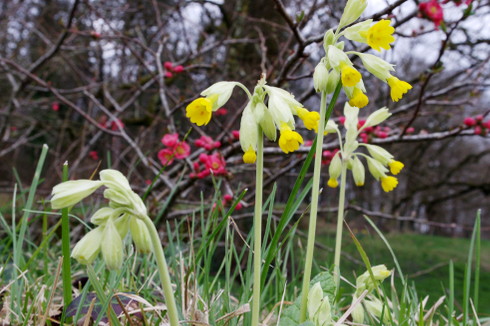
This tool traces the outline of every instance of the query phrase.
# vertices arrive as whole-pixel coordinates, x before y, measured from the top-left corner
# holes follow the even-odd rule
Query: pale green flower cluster
[[[332,93],[340,80],[351,105],[361,108],[367,105],[369,100],[365,94],[366,90],[363,82],[361,73],[356,69],[347,54],[355,55],[360,58],[366,70],[390,86],[392,101],[398,101],[410,89],[411,85],[391,75],[394,70],[393,65],[374,55],[357,52],[344,52],[344,42],[339,40],[342,36],[349,40],[368,44],[373,50],[390,49],[390,44],[396,40],[392,35],[395,30],[390,24],[390,20],[382,20],[373,24],[372,18],[349,26],[360,18],[367,5],[367,0],[348,0],[336,32],[331,29],[326,32],[324,38],[324,45],[325,55],[316,67],[313,76],[314,86],[317,92]]]
[[[342,136],[338,127],[333,121],[329,121],[330,128],[337,133],[339,139],[340,149],[333,158],[329,166],[329,172],[330,178],[328,182],[329,186],[334,188],[338,186],[338,179],[342,172],[343,165],[352,172],[356,186],[363,186],[365,181],[365,169],[363,164],[360,159],[362,156],[366,161],[368,166],[368,170],[375,179],[380,182],[382,187],[385,192],[389,192],[397,186],[398,182],[396,177],[387,175],[389,171],[396,176],[403,167],[403,163],[396,161],[390,153],[381,147],[376,145],[360,143],[357,140],[361,132],[366,128],[375,126],[383,122],[391,115],[386,108],[378,109],[369,116],[362,127],[358,128],[359,118],[358,120],[359,109],[346,103],[344,109],[345,120],[344,125],[346,131],[344,144],[342,144]],[[355,152],[360,147],[365,147],[369,155],[361,152]]]
[[[329,297],[324,295],[320,282],[318,282],[313,285],[308,294],[307,308],[309,321],[313,323],[314,326],[333,326],[334,324],[340,326],[344,326],[344,324],[337,324],[333,319],[331,306],[329,301]]]
[[[366,311],[377,318],[383,318],[383,323],[387,323],[389,320],[389,312],[386,306],[383,310],[383,302],[369,293],[375,290],[382,281],[391,275],[391,271],[387,269],[385,265],[378,265],[371,268],[372,275],[367,271],[358,277],[356,281],[356,290],[353,296],[352,303],[356,302],[364,291],[368,292],[365,298],[355,306],[352,312],[352,316],[354,323],[363,324],[365,317],[365,311]]]
[[[109,200],[109,205],[98,210],[93,214],[90,221],[97,226],[84,236],[73,248],[71,256],[83,264],[91,264],[101,251],[104,261],[109,269],[119,269],[123,262],[123,239],[130,233],[138,251],[146,253],[153,251],[148,229],[142,219],[147,217],[147,209],[140,197],[133,192],[126,177],[117,170],[107,169],[99,172],[100,180],[81,180],[67,181],[53,187],[51,203],[54,210],[73,206],[96,191],[100,187],[105,186],[104,197]]]
[[[267,85],[264,76],[258,82],[254,90],[253,94],[249,94],[247,89],[239,82],[219,82],[211,86],[200,94],[206,97],[197,98],[186,107],[186,114],[192,122],[198,125],[206,124],[211,120],[212,112],[228,101],[234,87],[238,86],[246,91],[250,98],[243,112],[240,127],[240,144],[244,153],[243,158],[244,163],[255,163],[256,159],[257,144],[259,135],[259,125],[267,138],[272,141],[276,141],[278,129],[280,133],[279,146],[286,154],[297,150],[303,142],[302,136],[295,131],[295,121],[294,116],[298,116],[303,122],[307,129],[317,131],[320,117],[318,112],[311,112],[304,108],[302,104],[296,100],[292,94],[280,88]]]

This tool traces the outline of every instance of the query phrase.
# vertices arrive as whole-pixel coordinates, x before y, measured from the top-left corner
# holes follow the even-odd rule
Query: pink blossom
[[[366,120],[359,120],[358,123],[357,128],[359,129],[363,127],[366,122]]]
[[[150,179],[146,179],[145,182],[146,185],[151,185],[152,184],[152,180]]]
[[[379,138],[383,139],[388,137],[388,133],[384,131],[379,131],[375,133],[375,136]]]
[[[227,114],[228,112],[228,110],[226,108],[222,107],[223,108],[219,108],[214,114],[217,116],[223,116]]]
[[[483,115],[477,115],[475,118],[476,122],[481,122],[483,119]]]
[[[89,157],[94,160],[99,160],[99,157],[97,151],[90,151],[89,153]]]
[[[167,70],[164,74],[164,77],[167,78],[172,78],[173,76],[172,72],[168,71]]]
[[[482,128],[479,126],[475,126],[474,130],[474,134],[477,135],[481,135],[482,133]]]
[[[415,132],[415,128],[411,127],[410,127],[406,129],[406,133],[409,134],[411,134]]]
[[[167,166],[173,163],[174,159],[174,152],[170,149],[166,148],[161,150],[158,152],[158,157],[162,165]]]
[[[483,123],[482,122],[482,126],[486,128],[486,129],[490,129],[490,120],[487,121]]]
[[[240,202],[238,202],[235,207],[235,210],[241,210],[243,207],[242,203]]]
[[[174,133],[170,134],[165,134],[162,138],[161,140],[162,144],[170,148],[174,148],[179,142],[179,136],[177,133]]]
[[[466,117],[463,122],[467,127],[471,127],[475,125],[476,125],[476,120],[474,118],[470,117]]]
[[[224,201],[227,202],[231,202],[233,200],[233,196],[229,194],[225,194],[223,197]]]
[[[124,123],[119,119],[115,119],[117,120],[112,121],[110,125],[111,129],[111,130],[116,131],[124,128]]]
[[[171,71],[173,68],[173,63],[168,61],[165,61],[163,65],[166,70]]]
[[[209,155],[202,153],[199,157],[199,161],[204,164],[205,170],[211,172],[215,175],[226,175],[227,173],[226,167],[226,163],[223,158],[219,153],[216,152],[210,155]]]
[[[313,143],[313,141],[311,140],[308,140],[304,141],[304,146],[307,147],[311,147]]]
[[[212,150],[221,146],[221,142],[218,141],[214,141],[211,137],[202,135],[199,139],[198,138],[195,142],[195,145],[198,147],[204,148],[207,150]]]
[[[60,104],[57,102],[53,102],[51,105],[52,110],[55,111],[59,111],[60,107]]]
[[[441,23],[444,19],[443,14],[443,10],[440,4],[437,0],[429,0],[431,1],[420,3],[419,6],[419,10],[423,17],[428,19],[432,21],[435,25],[435,26],[437,30]]]
[[[341,116],[340,118],[339,116],[339,122],[340,124],[344,125],[346,119],[345,116]]]
[[[368,143],[369,141],[369,137],[367,133],[362,133],[358,136],[360,136],[362,142],[364,143]]]
[[[183,66],[181,65],[177,65],[179,66],[175,66],[173,69],[173,72],[177,73],[181,73],[185,70]]]
[[[239,130],[232,130],[232,137],[236,140],[237,140],[241,137],[240,136]]]
[[[172,149],[177,159],[182,159],[188,157],[190,154],[190,147],[188,143],[184,141],[180,142]]]

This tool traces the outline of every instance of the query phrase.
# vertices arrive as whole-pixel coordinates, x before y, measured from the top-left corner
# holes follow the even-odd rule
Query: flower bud
[[[359,302],[354,308],[352,311],[351,315],[353,319],[353,322],[357,324],[363,324],[364,320],[364,309],[361,302]],[[354,303],[357,299],[356,295],[353,296],[352,304],[354,304]]]
[[[68,207],[72,206],[76,204],[96,191],[99,187],[103,185],[102,181],[98,181],[86,180],[82,179],[82,180],[67,181],[59,184],[54,187],[52,191],[53,196],[51,200],[51,205],[53,209],[59,209]]]
[[[372,18],[367,20],[363,21],[353,25],[345,29],[341,34],[350,40],[363,43],[366,43],[366,38],[359,33],[362,32],[367,31],[370,27],[372,22]]]
[[[327,88],[328,79],[329,75],[328,71],[323,60],[321,60],[314,70],[313,79],[314,87],[317,93],[318,92],[325,92]]]
[[[131,218],[129,224],[131,235],[134,242],[138,251],[142,253],[150,253],[152,250],[152,245],[150,235],[145,223],[141,220],[135,218]]]
[[[326,88],[326,93],[329,94],[333,93],[335,90],[338,83],[340,79],[340,73],[336,70],[334,69],[329,72]]]
[[[352,23],[358,19],[361,15],[367,6],[367,1],[365,0],[348,0],[345,7],[339,23],[339,29]]]
[[[388,170],[387,168],[383,166],[383,164],[376,160],[370,157],[366,157],[366,158],[368,165],[368,169],[373,177],[377,180],[378,180],[383,177],[385,177]]]
[[[208,88],[201,92],[201,95],[208,97],[213,97],[217,99],[213,103],[212,111],[215,111],[222,107],[230,98],[234,88],[238,84],[235,82],[222,81],[216,83],[212,85]]]
[[[326,53],[329,45],[334,45],[335,43],[335,34],[333,30],[334,29],[331,29],[327,30],[324,36],[323,43],[324,49]]]
[[[382,59],[374,55],[363,53],[355,52],[359,57],[363,63],[364,67],[372,74],[381,80],[386,81],[391,76],[389,71],[394,71],[394,66]]]
[[[387,165],[392,161],[393,161],[393,155],[383,148],[379,146],[370,144],[364,144],[367,149],[369,153],[374,159],[378,161],[382,164],[386,166]]]
[[[95,212],[92,216],[90,220],[94,225],[102,225],[106,223],[108,218],[114,213],[114,209],[113,209],[109,207],[103,207],[105,208],[101,208]]]
[[[375,126],[386,120],[387,118],[391,116],[391,114],[387,108],[384,107],[375,111],[367,118],[365,123],[361,129],[363,129],[369,127]]]
[[[127,179],[122,173],[116,170],[112,169],[104,169],[106,170],[102,170],[99,174],[101,179],[106,187],[114,189],[118,189],[131,190],[131,188]]]
[[[107,268],[111,270],[115,270],[119,269],[122,265],[123,261],[123,245],[121,237],[118,232],[111,218],[107,222],[102,235],[102,240],[101,245],[102,255],[106,264]]]
[[[254,113],[258,113],[261,112],[261,114],[255,114],[255,118],[259,123],[266,137],[271,141],[275,141],[277,137],[277,130],[273,119],[271,114],[263,102],[260,102],[255,105]]]
[[[103,234],[103,227],[97,227],[85,235],[75,246],[72,251],[71,256],[75,259],[80,263],[86,265],[91,264],[97,256],[100,250],[100,247]]]
[[[341,69],[340,68],[341,63],[351,66],[352,64],[350,60],[346,54],[341,50],[334,46],[330,45],[328,48],[328,61],[332,67],[333,68],[337,70]]]
[[[258,128],[256,120],[254,116],[254,112],[252,112],[252,107],[253,103],[249,102],[243,111],[241,120],[240,125],[240,138],[239,140],[242,149],[245,153],[251,146],[255,152],[257,147],[258,135]],[[261,110],[261,108],[258,109]]]
[[[369,271],[365,272],[357,278],[356,283],[356,294],[360,295],[364,290],[368,290],[370,292],[378,286],[378,282],[380,282],[391,275],[391,271],[387,269],[383,263],[382,265],[372,266],[371,270],[374,277],[374,281]]]
[[[342,169],[342,163],[339,152],[337,152],[332,159],[330,164],[329,167],[329,174],[331,179],[336,179],[340,176]]]
[[[356,155],[351,161],[352,165],[352,171],[354,180],[356,185],[359,186],[363,186],[365,182],[365,170],[364,166],[360,160]]]

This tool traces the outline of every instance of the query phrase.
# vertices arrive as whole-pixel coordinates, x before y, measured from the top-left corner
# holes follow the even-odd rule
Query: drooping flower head
[[[82,264],[91,264],[101,251],[108,269],[118,269],[122,266],[124,250],[122,241],[129,231],[139,252],[150,252],[152,248],[148,229],[141,219],[146,218],[147,209],[140,197],[132,190],[126,177],[117,170],[107,169],[99,172],[100,180],[81,180],[67,181],[59,184],[53,188],[51,204],[54,209],[59,209],[75,205],[89,195],[102,186],[107,187],[104,191],[104,197],[109,201],[109,205],[98,210],[91,216],[91,221],[96,227],[84,236],[73,248],[71,256]]]
[[[202,97],[196,99],[189,104],[186,109],[186,117],[188,117],[192,123],[194,123],[199,126],[208,124],[212,116],[212,112],[216,111],[224,105],[230,99],[233,89],[238,83],[222,81],[214,84],[202,92],[201,93]]]
[[[328,186],[335,188],[338,186],[338,179],[341,174],[343,166],[352,172],[355,184],[358,186],[363,186],[365,181],[365,169],[361,159],[364,158],[367,163],[369,171],[374,178],[380,182],[382,189],[386,192],[392,191],[397,186],[398,182],[397,177],[387,175],[390,171],[394,176],[400,173],[404,166],[401,162],[395,160],[391,154],[380,146],[358,142],[358,138],[368,129],[378,125],[385,120],[391,115],[385,107],[374,112],[365,120],[360,123],[358,116],[359,108],[352,106],[346,102],[344,109],[345,120],[344,124],[346,131],[343,145],[340,131],[336,125],[331,126],[337,133],[339,137],[340,149],[331,160],[329,167],[329,175]],[[359,147],[363,147],[367,149],[367,153],[358,152]]]

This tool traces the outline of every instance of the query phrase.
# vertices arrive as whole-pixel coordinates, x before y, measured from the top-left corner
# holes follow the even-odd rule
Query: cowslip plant
[[[391,98],[395,102],[399,101],[412,86],[392,75],[394,69],[393,65],[373,55],[356,52],[344,52],[344,41],[339,41],[342,36],[352,41],[368,44],[372,49],[381,52],[382,49],[389,50],[395,39],[392,34],[396,31],[390,24],[390,20],[382,20],[375,23],[370,19],[354,24],[361,16],[367,5],[367,0],[348,0],[336,30],[330,29],[325,34],[323,44],[325,55],[314,69],[313,80],[315,90],[321,94],[319,136],[316,143],[311,205],[302,291],[302,297],[300,315],[300,322],[306,321],[307,307],[307,300],[312,267],[319,193],[319,187],[324,131],[329,131],[329,126],[324,126],[325,121],[328,121],[340,88],[344,90],[349,102],[350,107],[362,108],[369,103],[361,73],[354,66],[348,55],[355,55],[360,58],[365,69],[385,83],[389,85]],[[384,186],[394,188],[396,179],[389,177],[385,178],[386,174],[382,166],[377,166],[375,178],[381,179]],[[327,113],[326,98],[329,93],[334,93]],[[356,161],[356,176],[362,177],[361,165]],[[343,213],[343,206],[339,206],[339,212],[342,211],[342,221],[338,220],[337,230],[342,229]],[[340,275],[337,270],[336,277],[337,288],[339,284]],[[336,245],[336,252],[340,250],[340,245]],[[336,258],[335,268],[338,268],[338,262]],[[345,186],[345,179],[340,189]],[[345,173],[338,173],[345,177]],[[346,150],[352,150],[347,146]],[[335,165],[340,166],[336,161]]]
[[[137,250],[143,253],[153,252],[156,258],[167,306],[170,325],[175,326],[179,324],[178,314],[171,284],[166,260],[160,242],[159,236],[153,222],[147,214],[146,206],[138,195],[132,190],[126,177],[117,170],[107,169],[99,172],[100,180],[79,180],[67,181],[55,186],[52,192],[51,205],[53,209],[60,209],[70,207],[76,204],[92,194],[99,188],[105,186],[104,197],[109,200],[108,206],[99,209],[91,216],[91,221],[96,227],[84,236],[73,248],[71,256],[83,265],[91,265],[100,252],[108,269],[113,270],[120,269],[123,263],[124,255],[122,238],[123,240],[129,232],[134,242]]]
[[[278,144],[282,151],[287,154],[296,151],[304,141],[301,135],[295,131],[295,121],[294,116],[298,116],[303,122],[307,129],[318,130],[320,115],[316,112],[311,112],[303,107],[301,103],[294,99],[292,94],[280,88],[267,85],[264,74],[255,87],[252,94],[244,85],[238,82],[218,82],[201,92],[202,97],[196,99],[187,106],[186,115],[191,121],[199,126],[209,124],[212,114],[228,101],[235,86],[242,88],[248,96],[248,102],[243,111],[240,126],[240,144],[243,151],[243,162],[250,164],[256,163],[256,184],[254,218],[254,251],[253,272],[254,278],[252,300],[252,326],[257,326],[259,322],[260,304],[260,278],[262,261],[261,256],[261,236],[263,168],[263,134],[271,141],[276,141],[278,129],[280,133]]]

